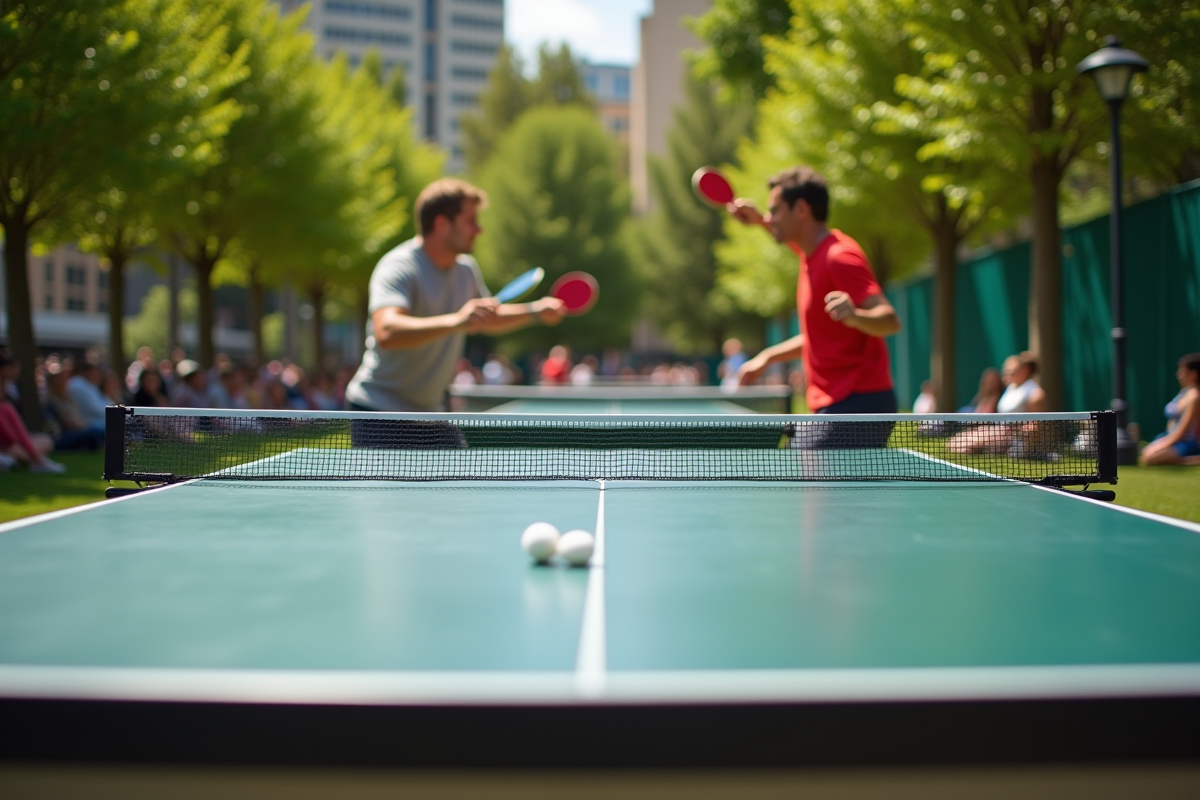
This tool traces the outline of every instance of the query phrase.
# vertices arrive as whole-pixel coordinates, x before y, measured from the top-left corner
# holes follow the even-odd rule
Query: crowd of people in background
[[[34,474],[59,474],[66,468],[49,457],[55,451],[94,450],[104,446],[105,407],[112,404],[189,408],[335,410],[345,407],[345,390],[354,372],[351,366],[309,372],[287,360],[274,360],[256,369],[239,363],[225,355],[218,355],[212,369],[204,369],[178,348],[168,358],[156,359],[149,348],[141,348],[122,376],[112,372],[95,352],[76,357],[51,354],[39,360],[34,368],[46,430],[29,432],[15,406],[19,363],[0,351],[0,472],[23,466]],[[531,358],[523,368],[502,354],[492,352],[478,367],[465,357],[459,361],[455,385],[501,385],[526,384],[587,386],[602,382],[625,382],[664,386],[693,386],[733,382],[745,358],[740,341],[729,339],[714,370],[707,361],[648,360],[635,364],[627,353],[614,349],[575,358],[567,345],[554,346],[544,358]],[[1176,374],[1181,390],[1166,406],[1167,429],[1143,449],[1141,463],[1200,465],[1200,353],[1181,357]],[[1045,409],[1045,395],[1037,381],[1038,359],[1026,351],[1007,358],[1001,369],[987,368],[981,374],[977,393],[959,413],[1034,413]],[[957,431],[946,441],[950,453],[977,454],[1013,446],[984,424]],[[770,371],[763,381],[772,384],[791,383],[795,391],[804,392],[802,369]],[[914,414],[932,413],[938,407],[932,383],[926,380],[913,404]]]
[[[1179,358],[1176,375],[1181,391],[1165,406],[1166,430],[1141,450],[1140,463],[1144,465],[1200,465],[1200,353],[1192,353]],[[1039,364],[1036,354],[1026,351],[1007,357],[1000,370],[988,367],[982,372],[977,393],[968,404],[958,409],[959,413],[999,414],[1036,413],[1046,410],[1046,397],[1037,380]],[[1009,428],[1006,433],[1001,427],[981,423],[956,432],[946,444],[950,452],[963,455],[988,453],[1001,454],[1020,450],[1020,428]],[[913,414],[931,414],[937,410],[937,399],[933,382],[927,380],[922,383],[920,392],[913,404]],[[940,434],[945,428],[935,422],[921,429],[928,434]],[[1136,424],[1130,424],[1130,433],[1136,442],[1139,432]],[[1078,449],[1087,446],[1087,441],[1077,440],[1074,444]]]

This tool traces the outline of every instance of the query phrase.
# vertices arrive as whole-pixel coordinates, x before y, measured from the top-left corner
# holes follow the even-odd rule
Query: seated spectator
[[[508,359],[502,355],[492,354],[488,358],[483,367],[482,372],[483,382],[488,385],[508,385],[515,382],[515,374],[509,363]]]
[[[547,359],[542,363],[540,373],[541,377],[540,384],[562,385],[568,383],[572,366],[569,351],[565,346],[557,345],[552,348]]]
[[[1000,413],[1028,413],[1046,411],[1046,396],[1035,378],[1039,364],[1037,356],[1028,350],[1005,359],[1003,377],[1006,387],[997,402],[996,411]]]
[[[105,424],[105,409],[112,401],[105,396],[101,388],[105,375],[99,363],[94,357],[90,357],[77,364],[73,375],[67,380],[67,390],[72,400],[79,411],[86,425],[103,428]]]
[[[594,356],[588,355],[582,358],[579,363],[574,366],[570,373],[570,383],[575,386],[589,386],[593,383],[599,365],[597,360]]]
[[[143,369],[138,375],[136,387],[132,400],[133,405],[148,407],[164,407],[169,405],[168,399],[162,389],[161,379],[160,375],[156,369]]]
[[[58,474],[65,471],[65,466],[48,458],[54,446],[52,438],[44,433],[32,433],[28,431],[16,407],[5,394],[0,394],[0,471],[7,471],[17,464],[25,464],[32,474]],[[0,381],[15,379],[20,370],[19,363],[4,353],[0,353]]]
[[[465,358],[460,358],[456,365],[456,373],[451,383],[456,386],[472,386],[477,385],[478,381],[473,367],[469,359]]]
[[[243,379],[241,370],[231,362],[227,361],[220,365],[217,371],[217,380],[209,382],[206,392],[208,405],[213,408],[236,409],[245,409],[250,407],[243,388]]]
[[[203,408],[208,406],[208,399],[206,393],[207,375],[193,359],[182,359],[175,367],[176,379],[170,393],[170,402],[172,406],[182,408]]]
[[[950,452],[960,454],[1007,454],[1013,457],[1047,457],[1042,446],[1033,446],[1039,427],[1035,421],[1020,426],[983,424],[961,431],[949,440],[947,447]],[[1032,413],[1046,410],[1046,395],[1034,378],[1038,368],[1038,357],[1029,350],[1005,359],[1002,379],[1007,387],[997,402],[996,411],[1001,414]]]
[[[1141,455],[1141,464],[1146,465],[1200,465],[1200,352],[1182,356],[1175,375],[1182,389],[1165,407],[1164,412],[1167,419],[1167,430],[1144,448]]]
[[[914,401],[912,410],[914,414],[931,414],[937,412],[937,402],[932,381],[928,380],[922,382],[920,389],[920,393]]]
[[[722,384],[729,384],[736,387],[738,383],[738,372],[748,359],[744,352],[742,342],[735,338],[730,338],[723,343],[722,349],[723,359],[718,366],[717,372]]]
[[[57,434],[54,441],[55,449],[63,450],[80,449],[96,449],[104,445],[104,426],[88,425],[83,416],[71,397],[67,386],[69,378],[67,372],[59,362],[47,363],[45,370],[46,390],[46,409],[51,422],[57,427]]]
[[[1006,388],[999,371],[992,367],[987,367],[981,374],[977,393],[969,404],[960,408],[958,413],[996,413],[998,401]]]

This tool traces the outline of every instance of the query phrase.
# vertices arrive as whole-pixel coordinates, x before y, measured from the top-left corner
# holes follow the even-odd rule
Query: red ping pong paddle
[[[692,185],[697,197],[706,203],[715,207],[723,208],[734,200],[735,194],[732,186],[729,182],[715,167],[701,167],[692,175]]]
[[[567,316],[579,316],[590,310],[595,304],[598,298],[599,286],[595,278],[586,272],[574,271],[565,274],[556,280],[551,289],[551,295],[564,302]]]

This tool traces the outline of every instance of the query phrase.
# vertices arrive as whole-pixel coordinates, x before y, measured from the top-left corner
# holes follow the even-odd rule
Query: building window
[[[45,282],[48,284],[53,284],[55,279],[55,266],[54,262],[48,261],[44,265]]]
[[[72,312],[82,312],[86,310],[84,299],[68,297],[66,301],[66,310]]]
[[[106,290],[109,285],[109,273],[103,270],[97,271],[97,287],[101,290]]]
[[[462,40],[454,40],[450,43],[452,52],[465,55],[477,55],[491,58],[496,56],[499,48],[495,45],[477,42]]]
[[[436,97],[433,93],[427,93],[425,99],[425,135],[427,139],[434,140],[437,134],[436,115],[437,106]]]
[[[453,77],[461,80],[482,82],[487,80],[488,75],[488,71],[482,68],[468,67],[453,67],[451,72]]]
[[[462,93],[454,93],[451,97],[452,104],[459,107],[474,107],[478,105],[478,95]]]
[[[55,307],[54,300],[54,296],[50,294],[46,294],[44,298],[44,306],[45,310],[53,311]]]
[[[457,0],[458,3],[463,4],[469,4],[496,7],[503,7],[503,0]]]
[[[437,71],[436,44],[431,42],[425,44],[425,77],[427,82],[436,82],[437,78]]]
[[[67,265],[66,270],[66,283],[70,286],[86,286],[86,272],[85,267],[73,265]]]
[[[612,133],[620,133],[628,130],[628,120],[621,118],[614,118],[610,120],[609,128]]]
[[[406,47],[411,44],[411,36],[404,34],[373,30],[369,31],[350,28],[327,26],[324,31],[325,36],[328,40],[356,44]]]
[[[613,96],[618,99],[627,100],[630,96],[630,79],[628,75],[619,74],[613,76],[612,84]]]
[[[425,29],[428,31],[437,31],[437,15],[438,11],[437,4],[437,0],[426,0],[425,7]]]
[[[353,0],[326,0],[324,6],[326,13],[340,15],[347,15],[399,21],[407,21],[411,19],[411,11],[407,6],[376,2],[364,2]]]
[[[587,90],[593,94],[599,94],[599,75],[595,72],[590,71],[585,73],[584,79]]]
[[[466,15],[456,14],[451,16],[451,24],[455,27],[476,30],[480,30],[501,32],[503,29],[503,22],[501,18],[472,16]]]

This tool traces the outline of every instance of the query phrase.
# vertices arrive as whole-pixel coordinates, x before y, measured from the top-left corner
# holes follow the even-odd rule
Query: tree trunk
[[[197,335],[198,351],[198,361],[204,369],[212,368],[215,358],[213,339],[214,316],[214,302],[211,278],[216,259],[204,254],[195,259],[192,265],[196,272],[198,303]]]
[[[252,267],[250,274],[249,299],[249,323],[253,338],[252,353],[256,368],[265,363],[265,348],[263,340],[263,319],[265,311],[265,287],[262,282],[257,268]]]
[[[309,286],[309,300],[313,310],[311,329],[313,350],[313,362],[310,366],[310,371],[319,372],[324,369],[323,322],[322,310],[324,294],[324,284],[318,281]]]
[[[40,430],[42,422],[35,372],[36,346],[32,323],[32,314],[28,276],[28,250],[29,230],[23,221],[9,219],[4,222],[5,289],[6,293],[8,345],[12,356],[21,366],[18,385],[20,394],[20,412],[26,426],[32,430]]]
[[[123,319],[124,269],[126,258],[123,252],[115,251],[108,255],[110,260],[108,298],[110,366],[113,371],[119,378],[125,375],[125,342],[123,332]]]
[[[935,245],[934,316],[931,356],[931,379],[934,384],[938,412],[953,412],[957,407],[955,395],[956,380],[955,295],[957,232],[954,222],[944,217],[947,210],[943,209],[943,219],[937,223],[934,231]]]
[[[1029,348],[1040,358],[1040,371],[1037,378],[1047,397],[1048,410],[1055,411],[1063,408],[1061,310],[1062,305],[1060,243],[1058,221],[1058,194],[1061,175],[1052,160],[1035,154],[1031,171],[1033,224],[1033,232],[1029,303]]]

